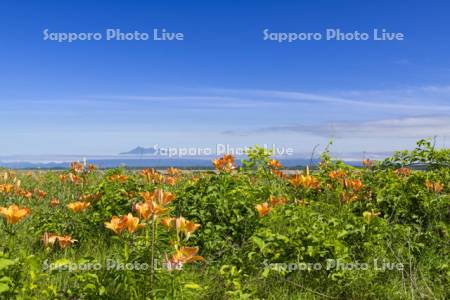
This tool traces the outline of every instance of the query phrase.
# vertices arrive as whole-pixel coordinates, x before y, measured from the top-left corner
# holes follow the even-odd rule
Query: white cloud
[[[355,122],[336,122],[317,124],[305,124],[285,126],[278,126],[256,129],[251,133],[261,133],[283,131],[302,133],[307,133],[313,135],[332,138],[376,138],[380,139],[385,138],[414,138],[416,139],[437,136],[450,136],[450,116],[422,116],[420,117],[410,117],[394,119],[387,119],[371,121]],[[232,132],[227,132],[224,134],[235,134]]]

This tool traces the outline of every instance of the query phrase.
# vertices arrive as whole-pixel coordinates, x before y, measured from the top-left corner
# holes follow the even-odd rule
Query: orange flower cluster
[[[145,226],[144,224],[140,224],[140,221],[138,217],[134,217],[130,212],[128,215],[121,217],[113,216],[110,222],[105,222],[105,227],[111,230],[115,233],[117,234],[121,234],[125,229],[127,229],[129,233],[133,233],[137,231],[139,229]]]
[[[320,187],[320,181],[315,177],[311,175],[303,175],[297,174],[293,176],[292,176],[290,180],[289,181],[293,186],[297,187],[301,186],[307,189],[319,189]]]
[[[113,175],[109,176],[109,178],[108,179],[113,182],[125,183],[127,181],[128,177],[127,175],[123,175],[117,174],[118,175]]]
[[[70,181],[75,184],[77,184],[81,182],[82,182],[83,179],[81,179],[83,178],[75,174],[71,173],[70,172],[68,176],[70,180]]]
[[[0,207],[0,215],[5,218],[8,224],[16,224],[27,216],[29,215],[30,211],[28,208],[21,208],[14,204],[7,207]]]
[[[275,206],[279,205],[283,205],[287,203],[287,198],[283,197],[280,197],[270,196],[268,202],[265,202],[261,204],[257,204],[255,207],[261,217],[267,215]]]
[[[33,194],[32,192],[23,190],[19,188],[16,189],[16,194],[17,196],[27,198],[25,199],[30,200],[32,198]]]
[[[374,165],[374,161],[373,161],[369,159],[366,159],[362,161],[363,166],[367,168],[372,168]]]
[[[156,217],[161,215],[167,211],[166,205],[167,205],[175,199],[175,195],[169,192],[165,192],[161,189],[157,189],[153,192],[141,192],[140,194],[144,201],[144,203],[139,203],[134,206],[134,208],[139,214],[143,218],[147,220],[151,215]]]
[[[15,186],[12,184],[0,184],[0,193],[5,193],[5,194],[9,193],[14,190]]]
[[[182,247],[178,249],[177,249],[170,259],[169,260],[166,256],[166,262],[165,262],[167,270],[170,271],[177,270],[181,270],[184,264],[196,261],[202,261],[205,259],[201,256],[198,256],[197,254],[200,248],[196,247]]]
[[[166,205],[173,201],[175,199],[175,195],[173,193],[167,192],[164,191],[160,189],[157,189],[152,192],[141,192],[140,194],[145,202],[155,202],[158,204],[162,205]]]
[[[278,197],[272,196],[269,197],[269,202],[272,207],[274,207],[278,205],[283,205],[287,203],[287,198],[282,196]]]
[[[357,201],[359,199],[359,195],[358,193],[364,188],[364,184],[358,179],[347,179],[347,178],[342,180],[343,185],[346,190],[347,191],[342,192],[341,195],[341,202],[345,203],[349,203]]]
[[[163,182],[164,180],[164,176],[159,172],[154,169],[145,169],[140,172],[140,175],[144,178],[147,183],[153,183],[158,184]]]
[[[331,171],[328,175],[331,179],[337,182],[341,185],[347,190],[341,193],[341,202],[346,203],[350,203],[358,200],[359,195],[357,194],[365,187],[361,180],[355,179],[347,178],[348,174],[347,171],[339,169],[340,170],[335,170]],[[331,189],[332,187],[330,184],[329,186]]]
[[[190,239],[189,238],[201,225],[187,220],[183,217],[175,218],[165,217],[160,223],[168,229],[176,228],[177,233],[181,233],[185,235],[186,239]]]
[[[357,192],[361,190],[364,186],[364,185],[360,180],[356,179],[344,179],[344,186],[345,188],[353,191],[353,192]]]
[[[164,183],[165,183],[172,186],[176,184],[181,175],[181,171],[178,169],[172,167],[167,169],[167,176],[164,177]]]
[[[81,212],[87,209],[91,204],[90,202],[76,201],[78,202],[73,202],[68,204],[67,207],[74,212],[77,213]]]
[[[358,200],[358,195],[352,192],[345,191],[341,193],[341,202],[348,204],[354,202]]]
[[[59,177],[61,182],[64,183],[69,179],[72,183],[76,184],[82,181],[82,178],[74,173],[70,172],[72,173],[66,174],[60,174]]]
[[[101,197],[101,193],[100,192],[96,192],[96,193],[81,195],[79,199],[79,201],[81,201],[88,202],[97,200]]]
[[[257,204],[255,207],[261,217],[267,215],[272,209],[268,202],[265,202],[261,204]]]
[[[268,162],[268,166],[271,168],[276,169],[281,169],[283,167],[281,163],[278,160],[272,159]]]
[[[84,165],[82,163],[78,162],[72,162],[70,166],[70,171],[75,174],[78,173],[82,173],[84,170]]]
[[[71,183],[77,184],[83,181],[84,180],[83,176],[85,173],[89,173],[94,171],[98,168],[95,165],[91,164],[88,165],[86,169],[86,163],[75,162],[72,162],[70,166],[70,170],[68,174],[60,174],[59,177],[61,181],[61,182],[65,182],[69,179]]]
[[[44,235],[41,240],[46,248],[49,247],[53,247],[57,241],[58,243],[60,248],[63,249],[67,248],[69,246],[73,245],[78,240],[72,239],[72,237],[68,235],[62,236],[57,235],[52,233],[47,233],[47,231]]]
[[[327,175],[333,180],[337,180],[341,181],[343,179],[347,176],[347,172],[344,170],[333,170]]]
[[[443,191],[444,187],[444,185],[442,183],[428,180],[426,180],[425,185],[430,192],[439,193]]]
[[[59,205],[60,203],[59,199],[55,198],[52,198],[50,202],[50,205],[53,207],[55,207]]]
[[[16,177],[16,173],[14,171],[10,171],[9,170],[5,171],[1,177],[2,180],[6,182],[7,181],[10,179],[15,179]]]
[[[172,218],[168,217],[164,218],[161,222],[166,228],[171,229],[175,228],[176,230],[178,240],[175,244],[175,252],[169,260],[166,254],[166,268],[170,271],[177,270],[181,270],[184,264],[196,261],[204,261],[203,257],[197,255],[199,248],[197,247],[188,247],[179,245],[180,241],[180,234],[184,235],[186,242],[194,232],[200,228],[200,224],[195,224],[194,222],[188,221],[181,216],[177,218]]]
[[[63,183],[67,181],[68,177],[68,175],[66,174],[60,174],[59,177],[60,181]]]
[[[141,217],[147,220],[152,216],[159,216],[165,213],[168,210],[163,206],[158,204],[153,201],[148,201],[150,202],[139,203],[134,205],[134,209],[139,215]]]
[[[228,155],[225,155],[221,158],[213,160],[212,162],[216,170],[220,171],[229,172],[230,172],[238,167],[236,166],[235,162],[235,158],[232,155],[226,154]]]
[[[171,167],[167,169],[167,175],[174,177],[177,177],[181,175],[181,171],[178,169]]]
[[[282,164],[277,160],[273,159],[268,162],[268,164],[269,168],[272,174],[273,174],[281,178],[284,178],[285,176],[283,172],[279,170],[279,169],[283,168]]]
[[[46,197],[47,193],[44,191],[38,189],[38,190],[35,191],[35,194],[37,198],[42,199]]]
[[[407,177],[408,176],[411,174],[411,170],[409,168],[403,167],[404,168],[400,168],[394,171],[396,175],[401,176]]]

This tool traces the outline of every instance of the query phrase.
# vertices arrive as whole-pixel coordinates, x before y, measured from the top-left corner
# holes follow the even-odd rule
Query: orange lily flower
[[[282,171],[274,169],[269,170],[272,171],[270,172],[280,178],[285,178],[285,175]]]
[[[266,201],[265,203],[259,204],[258,203],[255,207],[258,212],[260,216],[264,216],[268,214],[272,209]]]
[[[60,204],[60,202],[57,198],[53,198],[50,202],[51,206],[54,207]]]
[[[76,213],[81,212],[88,208],[91,204],[92,203],[88,202],[76,201],[78,202],[69,203],[67,206],[69,209]]]
[[[196,261],[202,261],[205,259],[201,256],[195,255],[198,253],[199,249],[198,247],[181,247],[180,249],[176,250],[176,251],[172,257],[171,261],[174,263],[180,264],[180,265]]]
[[[21,196],[28,199],[28,200],[32,198],[33,194],[33,193],[29,191],[26,191],[19,189],[16,190],[16,195]]]
[[[185,234],[187,239],[188,238],[189,238],[191,234],[197,230],[201,226],[200,224],[196,224],[190,221],[188,221],[183,217],[179,216],[181,217],[175,219],[175,225],[177,232],[181,232]]]
[[[366,159],[362,161],[363,166],[368,167],[366,168],[370,168],[373,167],[374,163],[375,162],[369,159]]]
[[[130,212],[127,216],[122,217],[123,226],[126,227],[129,233],[133,233],[139,229],[145,226],[144,224],[139,224],[139,220],[140,221],[138,217],[134,217]]]
[[[400,168],[394,171],[396,175],[400,176],[404,176],[406,177],[410,175],[411,174],[411,170],[409,168],[403,167],[404,168]]]
[[[69,176],[70,181],[75,184],[77,184],[81,179],[80,177],[72,173],[69,173],[68,178]]]
[[[105,222],[105,227],[113,231],[114,233],[119,234],[123,231],[125,227],[123,226],[124,224],[123,219],[116,216],[113,216],[111,220],[111,222]]]
[[[134,206],[134,210],[138,212],[140,216],[146,220],[151,216],[153,215],[158,216],[164,213],[167,209],[158,204],[157,204],[152,201],[150,202],[139,203]]]
[[[217,171],[221,171],[230,172],[234,169],[236,169],[236,166],[234,157],[232,155],[226,154],[228,155],[225,155],[221,158],[213,160],[212,162]]]
[[[60,173],[59,178],[61,182],[66,182],[66,181],[68,177],[69,176],[65,174],[61,174]]]
[[[280,197],[270,196],[269,199],[270,205],[273,207],[278,205],[282,205],[287,203],[287,201],[286,197]]]
[[[345,179],[344,182],[344,186],[347,188],[352,190],[356,192],[357,191],[361,190],[364,186],[362,182],[360,180],[356,179],[353,180],[349,179]]]
[[[118,182],[122,183],[126,182],[126,181],[128,178],[128,176],[124,175],[111,175],[109,178],[110,181],[114,182]]]
[[[42,198],[46,197],[47,193],[44,191],[40,190],[36,190],[35,192],[37,196],[37,197],[42,199]]]
[[[166,184],[173,186],[176,184],[177,180],[175,177],[165,177],[165,180],[164,180]]]
[[[347,174],[346,175],[346,171],[342,170],[335,170],[331,171],[328,175],[331,179],[335,180],[340,178],[344,178]]]
[[[171,167],[167,169],[167,173],[169,176],[176,177],[180,175],[181,175],[181,171],[178,169]]]
[[[5,193],[9,193],[14,189],[14,185],[12,184],[1,184],[0,187],[0,192]]]
[[[67,235],[65,236],[58,236],[57,238],[59,245],[61,249],[65,249],[66,247],[70,246],[76,242],[78,241],[74,239],[73,240],[71,236]]]
[[[45,231],[43,238],[40,240],[42,240],[45,247],[50,247],[54,246],[55,242],[58,240],[58,236],[54,234],[46,232]]]
[[[148,183],[160,183],[163,181],[164,177],[164,176],[155,170],[153,169],[145,169],[140,172],[141,177],[142,175]]]
[[[7,223],[11,224],[15,224],[20,221],[28,215],[29,215],[30,211],[28,208],[20,208],[16,205],[12,205],[7,208],[3,207],[0,207],[0,215],[1,215],[5,218],[6,218]]]
[[[175,195],[169,192],[164,192],[164,191],[160,189],[156,189],[154,192],[155,197],[158,203],[162,205],[166,205],[173,201],[175,199]]]
[[[279,169],[283,167],[281,163],[277,160],[273,159],[268,162],[269,167],[276,169]]]
[[[88,201],[86,202],[97,200],[101,197],[101,193],[97,192],[96,193],[90,194],[81,195],[79,199],[79,201],[84,201],[84,202]]]
[[[147,202],[155,202],[161,205],[166,205],[173,201],[175,199],[175,195],[169,192],[164,192],[164,191],[160,189],[156,189],[153,193],[147,191],[145,192],[141,192],[140,194],[144,201]]]
[[[355,193],[346,192],[342,192],[341,197],[341,201],[344,203],[350,203],[358,200],[358,195],[354,194]]]
[[[168,217],[166,217],[162,219],[161,224],[168,229],[172,228],[173,225],[176,219],[177,218]]]
[[[82,163],[78,162],[72,162],[70,166],[71,171],[74,173],[79,173],[83,172],[84,168],[84,165]]]
[[[439,182],[435,182],[428,180],[426,180],[425,185],[430,192],[432,192],[439,193],[443,191],[444,187],[444,185],[443,184]]]
[[[302,186],[308,189],[318,189],[320,186],[320,182],[316,177],[309,175],[301,175],[297,174],[292,177],[289,181],[292,185],[297,186],[295,187]]]

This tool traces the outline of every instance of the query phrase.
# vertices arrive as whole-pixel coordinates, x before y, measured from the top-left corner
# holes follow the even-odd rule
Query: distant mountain
[[[152,148],[146,148],[138,146],[138,147],[135,148],[127,152],[123,152],[119,154],[121,155],[151,155],[156,153],[157,151],[156,149]]]

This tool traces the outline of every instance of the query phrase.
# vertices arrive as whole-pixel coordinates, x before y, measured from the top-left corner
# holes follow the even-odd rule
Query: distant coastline
[[[74,161],[83,161],[85,158],[88,163],[97,165],[100,168],[113,168],[123,166],[129,168],[147,168],[145,167],[158,168],[175,167],[180,168],[191,169],[195,168],[202,169],[207,169],[212,167],[211,161],[215,156],[172,158],[163,157],[148,155],[125,155],[99,155],[95,156],[83,155],[42,155],[28,156],[24,155],[18,156],[0,156],[0,168],[19,169],[65,169]],[[383,159],[391,154],[387,152],[373,153],[361,153],[332,153],[332,157],[338,159],[342,160],[351,165],[359,166],[364,158],[368,158],[376,160]],[[312,160],[308,154],[288,158],[276,157],[288,168],[293,168],[312,164],[313,165],[318,163],[320,154],[316,154]],[[245,157],[237,157],[238,162]]]

